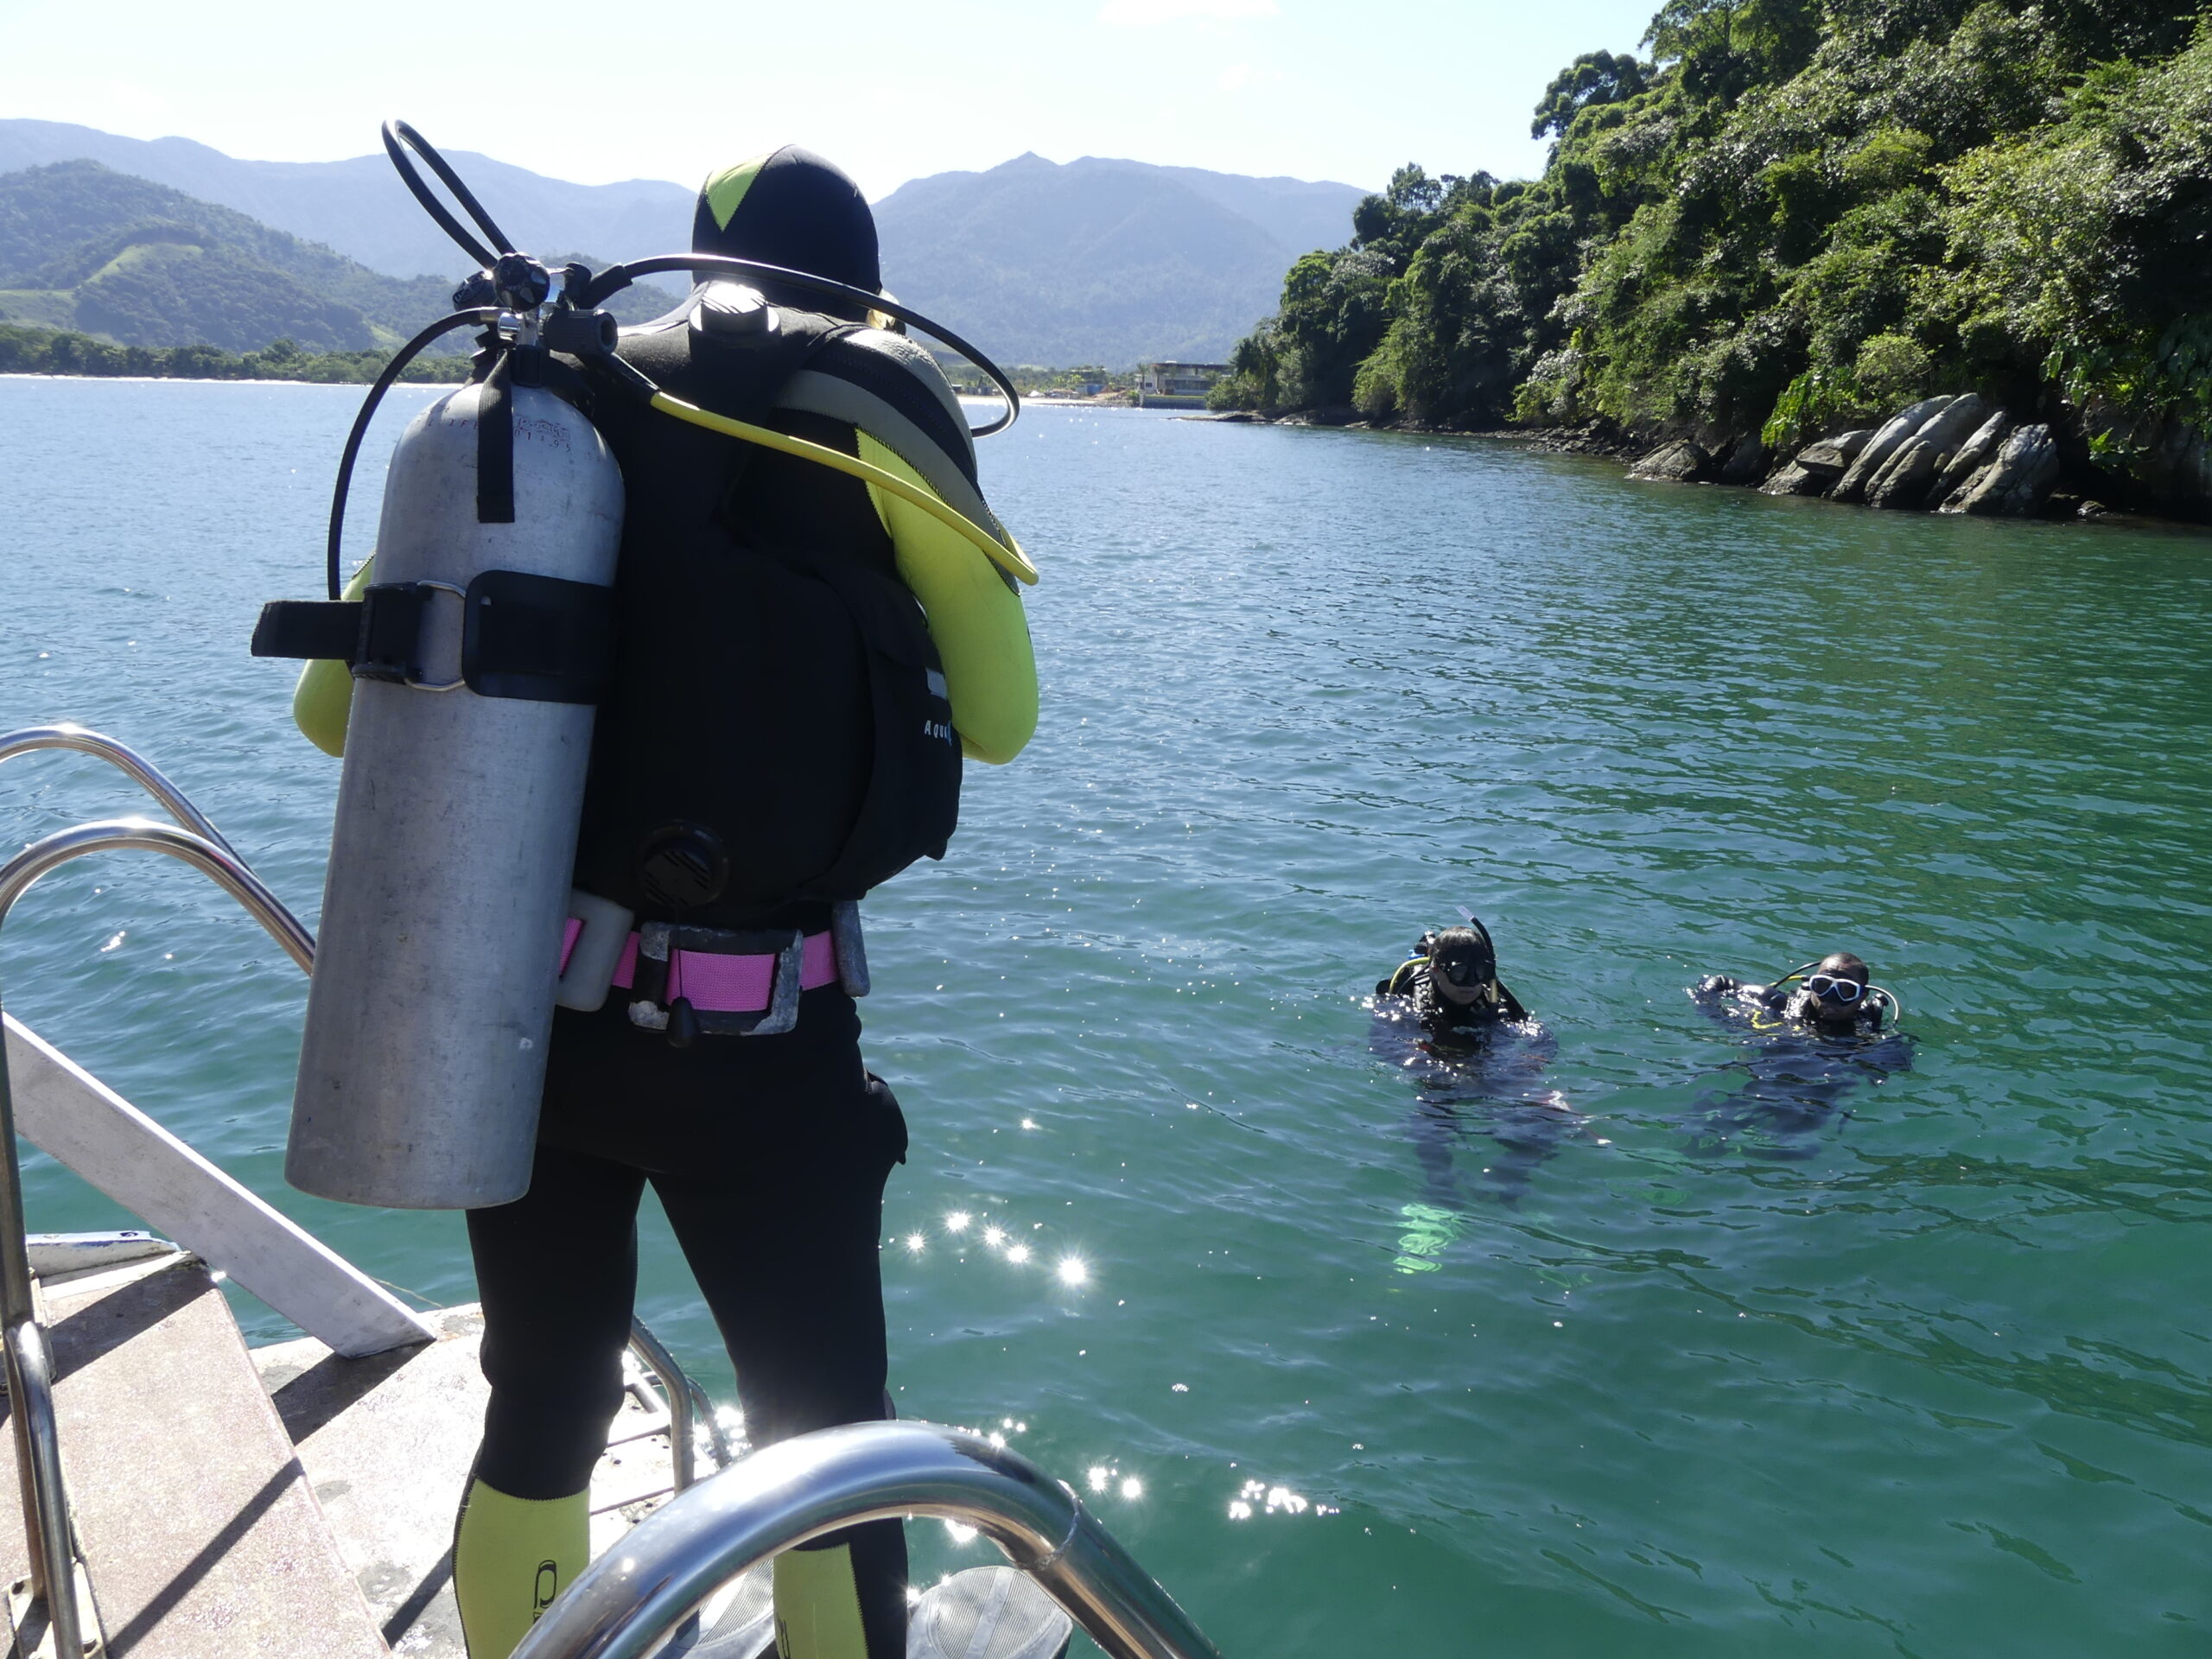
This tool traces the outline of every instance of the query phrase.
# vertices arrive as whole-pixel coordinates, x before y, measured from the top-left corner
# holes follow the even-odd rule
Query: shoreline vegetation
[[[387,350],[315,351],[283,338],[257,352],[232,353],[204,343],[164,347],[130,346],[83,333],[0,321],[0,375],[139,379],[256,380],[324,384],[370,384],[391,359]],[[1041,402],[1090,406],[1135,406],[1135,372],[1014,365],[1006,371],[1023,397]],[[410,363],[399,377],[400,383],[460,384],[471,373],[473,353],[424,354]],[[954,372],[955,390],[963,396],[995,397],[988,384]],[[1080,389],[1090,384],[1100,388],[1093,393]]]
[[[207,344],[159,347],[124,346],[79,333],[0,322],[0,374],[101,378],[254,380],[365,385],[374,380],[391,359],[391,353],[379,350],[315,352],[282,338],[259,352],[231,353]],[[466,354],[417,357],[398,377],[403,383],[457,384],[467,377],[473,359]]]
[[[1250,419],[1522,436],[1551,448],[1631,459],[1643,476],[1736,484],[1879,505],[2017,514],[2108,507],[2212,522],[2212,4],[2193,0],[2152,7],[2120,0],[1665,0],[1636,54],[1584,54],[1553,80],[1531,128],[1554,144],[1541,177],[1432,176],[1411,164],[1355,210],[1346,245],[1305,256],[1287,274],[1279,310],[1238,346],[1211,407]]]

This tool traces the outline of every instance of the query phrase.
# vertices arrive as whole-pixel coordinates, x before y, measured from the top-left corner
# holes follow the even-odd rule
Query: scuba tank
[[[511,1202],[526,1192],[594,710],[590,703],[500,694],[466,650],[470,624],[529,597],[505,591],[518,574],[591,588],[599,605],[609,604],[624,506],[621,474],[601,436],[575,408],[544,389],[514,386],[502,401],[487,381],[444,397],[410,423],[390,462],[372,593],[412,589],[421,643],[405,678],[356,676],[286,1161],[287,1179],[304,1192],[346,1202],[423,1208],[471,1208]],[[488,425],[512,421],[512,509],[505,523],[480,521],[480,457]]]
[[[611,664],[612,590],[624,512],[623,478],[606,443],[578,409],[543,385],[548,366],[533,325],[552,284],[459,193],[499,247],[490,304],[455,313],[412,343],[372,391],[347,448],[332,527],[333,604],[272,604],[256,631],[254,653],[345,660],[353,676],[341,776],[286,1160],[287,1180],[304,1192],[343,1202],[415,1208],[473,1208],[512,1202],[528,1189],[594,709]],[[478,380],[440,399],[407,425],[388,473],[371,582],[359,601],[339,601],[334,582],[345,483],[370,410],[406,359],[445,328],[492,322]]]
[[[530,1179],[597,704],[613,681],[615,646],[614,577],[625,507],[622,472],[583,408],[612,400],[862,479],[880,512],[912,510],[945,538],[925,552],[936,593],[959,581],[960,614],[940,598],[947,623],[988,620],[1031,677],[1007,690],[965,675],[949,659],[936,688],[970,753],[1010,760],[1035,724],[1035,685],[1014,586],[1037,578],[1021,549],[980,506],[961,511],[959,480],[851,454],[673,398],[615,352],[619,329],[601,302],[638,277],[669,270],[760,276],[839,296],[925,328],[970,359],[1001,389],[1007,412],[969,437],[1010,425],[1020,401],[1006,375],[955,336],[887,297],[806,273],[706,253],[658,257],[597,272],[574,263],[556,274],[515,250],[440,156],[403,121],[385,124],[385,146],[417,200],[483,268],[455,292],[456,310],[403,346],[371,390],[341,456],[327,551],[328,602],[270,604],[254,636],[255,655],[311,658],[295,703],[304,732],[345,760],[287,1155],[286,1179],[305,1192],[342,1201],[407,1208],[483,1208],[521,1198]],[[394,451],[372,567],[342,588],[340,541],[346,485],[372,412],[409,361],[443,332],[484,324],[475,381],[416,416]],[[407,149],[428,164],[498,251],[472,236],[420,179]]]

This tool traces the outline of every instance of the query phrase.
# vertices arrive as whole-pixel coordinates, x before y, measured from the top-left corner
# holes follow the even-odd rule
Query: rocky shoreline
[[[2122,510],[2103,500],[2098,476],[2069,466],[2062,435],[2048,423],[2022,422],[1974,393],[1929,397],[1903,408],[1881,425],[1837,432],[1782,456],[1751,436],[1717,454],[1686,436],[1654,442],[1598,423],[1585,428],[1464,428],[1368,421],[1351,408],[1277,412],[1236,411],[1188,417],[1221,422],[1447,434],[1513,441],[1539,450],[1624,461],[1631,477],[1646,480],[1751,486],[1770,494],[1809,496],[1874,508],[1985,516],[2101,518]],[[2212,489],[2184,490],[2177,499],[2127,510],[2195,524],[2212,518]],[[2212,471],[2200,437],[2190,437],[2170,469],[2185,485]]]

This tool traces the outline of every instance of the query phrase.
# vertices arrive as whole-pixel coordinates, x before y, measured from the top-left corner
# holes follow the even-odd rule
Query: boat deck
[[[55,1362],[57,1419],[78,1536],[111,1654],[141,1659],[375,1659],[388,1650],[414,1659],[463,1659],[450,1581],[450,1544],[454,1510],[474,1452],[486,1391],[476,1363],[481,1316],[471,1306],[431,1315],[435,1341],[361,1359],[345,1359],[310,1337],[249,1351],[213,1275],[194,1256],[177,1254],[41,1284]],[[626,1402],[593,1483],[594,1554],[666,1498],[672,1475],[667,1420],[639,1386]],[[0,1567],[14,1583],[29,1571],[19,1504],[0,1503]]]

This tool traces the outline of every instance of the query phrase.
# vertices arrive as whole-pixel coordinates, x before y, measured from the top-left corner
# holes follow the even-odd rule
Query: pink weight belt
[[[701,1013],[757,1013],[771,1007],[776,954],[730,955],[675,949],[671,950],[665,1001],[671,1004],[681,997]],[[802,946],[801,988],[810,989],[836,982],[838,976],[831,933],[824,931],[804,936]],[[610,983],[626,991],[633,986],[640,943],[638,932],[630,932]],[[564,973],[583,924],[574,917],[566,919],[560,969]]]

